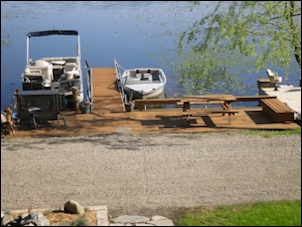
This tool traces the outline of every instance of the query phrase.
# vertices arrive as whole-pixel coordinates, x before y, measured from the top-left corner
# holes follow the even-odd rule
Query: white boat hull
[[[164,90],[165,92],[164,87],[163,85],[162,87],[156,90],[153,90],[155,91],[148,94],[136,93],[134,93],[133,92],[133,90],[129,89],[126,87],[124,87],[124,90],[127,92],[128,98],[130,93],[133,93],[133,94],[133,99],[147,99],[160,98],[164,98]]]
[[[142,69],[137,69],[125,70],[122,76],[121,85],[126,93],[130,97],[132,92],[132,99],[149,99],[156,98],[160,97],[160,98],[164,96],[164,90],[166,83],[166,77],[162,69],[154,69],[140,68]]]

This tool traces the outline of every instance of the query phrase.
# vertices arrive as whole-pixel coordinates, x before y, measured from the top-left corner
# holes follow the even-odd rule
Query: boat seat
[[[44,77],[43,82],[44,87],[50,87],[53,79],[53,69],[52,64],[50,64],[47,62],[43,60],[37,60],[31,65],[27,66],[27,67],[24,72],[24,76],[30,75],[33,76],[35,75],[40,76],[42,75]]]
[[[277,90],[277,84],[282,82],[282,77],[278,76],[278,75],[277,73],[273,73],[270,69],[267,69],[267,74],[269,78],[270,82],[270,83],[275,84],[275,90]]]
[[[141,80],[147,80],[152,81],[152,75],[148,73],[142,73],[141,76]]]

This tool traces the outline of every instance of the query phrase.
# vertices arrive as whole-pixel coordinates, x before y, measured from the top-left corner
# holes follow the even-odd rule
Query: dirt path
[[[268,138],[257,136],[246,136],[241,133],[213,133],[201,135],[184,134],[136,135],[121,133],[109,135],[86,135],[75,137],[29,138],[1,139],[1,209],[15,209],[53,207],[61,206],[70,199],[76,200],[83,205],[107,205],[110,215],[115,216],[122,214],[141,215],[162,215],[171,218],[173,208],[176,212],[181,212],[190,207],[240,203],[257,201],[290,200],[301,199],[301,139],[300,135],[284,136],[275,136]]]

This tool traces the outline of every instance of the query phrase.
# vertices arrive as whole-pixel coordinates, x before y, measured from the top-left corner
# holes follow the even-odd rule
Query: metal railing
[[[86,76],[87,88],[87,96],[89,100],[90,104],[90,111],[94,110],[93,109],[93,103],[92,86],[92,78],[91,67],[90,69],[88,61],[89,60],[85,59],[86,64],[85,67]]]
[[[121,86],[121,79],[122,79],[121,77],[120,68],[124,69],[116,62],[115,58],[114,60],[115,72],[118,86],[121,97],[123,108],[124,112],[125,110],[125,104],[126,96],[124,92],[123,86]]]

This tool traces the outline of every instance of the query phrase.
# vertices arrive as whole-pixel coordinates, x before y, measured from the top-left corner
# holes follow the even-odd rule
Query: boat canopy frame
[[[78,37],[78,41],[77,54],[80,58],[81,54],[80,41],[80,37],[79,33],[75,30],[45,30],[47,31],[43,31],[29,32],[27,35],[27,57],[26,62],[29,63],[29,39],[32,37],[37,37],[53,35],[75,35]]]

